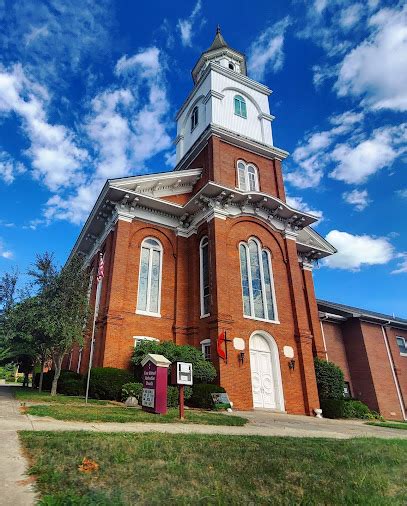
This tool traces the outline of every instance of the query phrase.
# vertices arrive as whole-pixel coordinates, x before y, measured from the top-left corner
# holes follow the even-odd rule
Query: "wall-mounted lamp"
[[[295,368],[295,359],[290,359],[292,360],[288,361],[288,365],[289,369],[293,371]]]
[[[238,355],[238,359],[239,363],[243,365],[244,361],[244,357],[245,355],[244,351],[240,351]]]

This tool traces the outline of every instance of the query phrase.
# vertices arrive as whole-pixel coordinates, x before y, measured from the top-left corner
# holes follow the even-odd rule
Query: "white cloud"
[[[48,122],[46,108],[48,95],[47,90],[28,78],[20,65],[15,65],[12,69],[8,70],[0,67],[0,112],[5,116],[14,113],[21,119],[23,131],[30,141],[30,146],[26,152],[31,159],[34,177],[42,181],[49,189],[54,190],[72,184],[80,174],[81,166],[87,159],[87,152],[83,149],[79,148],[72,132],[62,125],[54,125]],[[7,176],[9,182],[12,175],[8,169]]]
[[[180,32],[182,42],[183,46],[192,46],[192,36],[196,33],[197,29],[196,22],[200,28],[201,25],[205,23],[205,19],[201,19],[200,23],[197,23],[200,17],[201,11],[201,0],[198,0],[192,12],[188,18],[183,19],[179,19],[177,26]]]
[[[396,192],[398,196],[403,197],[401,198],[406,198],[407,200],[407,188],[403,189],[401,189]]]
[[[110,88],[98,94],[92,101],[90,111],[84,125],[84,130],[91,141],[95,154],[93,161],[94,172],[88,176],[82,184],[76,186],[66,195],[53,195],[47,203],[44,217],[48,220],[61,219],[80,224],[87,216],[107,178],[123,177],[130,174],[134,175],[145,171],[145,162],[159,152],[167,150],[171,145],[171,139],[168,133],[168,122],[169,104],[164,73],[165,63],[158,48],[152,47],[139,52],[135,56],[121,58],[116,65],[116,73],[125,77],[127,86],[118,88]]]
[[[399,262],[399,263],[396,268],[392,272],[391,270],[391,274],[398,274],[407,273],[407,253],[402,253],[397,255],[397,257],[401,259]]]
[[[363,4],[357,3],[349,6],[341,11],[339,19],[339,23],[344,30],[348,30],[350,29],[359,22],[362,14],[363,8]]]
[[[263,80],[267,72],[277,72],[282,68],[284,60],[284,54],[283,50],[285,33],[287,28],[291,22],[288,16],[271,26],[265,29],[252,43],[248,51],[248,72],[251,77],[256,80]]]
[[[3,242],[0,239],[0,257],[7,259],[11,259],[13,256],[13,252],[10,250],[5,249]]]
[[[337,163],[336,168],[329,174],[332,178],[343,181],[349,184],[359,184],[364,182],[373,174],[385,167],[389,167],[394,161],[399,156],[406,151],[405,143],[407,139],[407,122],[396,127],[385,127],[375,130],[370,138],[353,145],[352,140],[348,143],[337,145],[332,153],[332,160]]]
[[[330,150],[327,149],[341,136],[346,134],[351,131],[358,132],[359,125],[363,120],[364,116],[362,112],[348,111],[341,114],[332,116],[328,121],[334,126],[328,130],[310,133],[305,136],[304,142],[297,147],[293,152],[292,159],[297,167],[286,174],[286,180],[294,186],[300,188],[308,188],[318,186],[324,175],[326,167],[330,160]]]
[[[289,206],[293,207],[293,208],[306,213],[309,213],[315,216],[319,219],[319,224],[323,219],[323,212],[319,210],[314,209],[305,202],[304,201],[302,197],[295,197],[286,195],[286,201]]]
[[[332,268],[357,271],[362,267],[368,265],[381,265],[386,264],[395,258],[395,253],[394,248],[387,238],[381,237],[374,237],[367,235],[354,235],[349,233],[336,230],[332,230],[326,235],[326,240],[332,244],[339,252],[323,260],[323,265]]]
[[[21,174],[25,172],[25,167],[21,162],[17,162],[13,160],[9,154],[3,151],[0,151],[0,179],[2,179],[4,183],[9,184],[13,183],[14,179],[17,174]]]
[[[407,111],[407,5],[403,8],[383,8],[369,19],[369,24],[372,34],[345,56],[342,62],[336,87],[340,96],[350,95],[362,98],[364,104],[373,109],[390,109],[398,111]]]
[[[38,81],[48,86],[52,84],[64,87],[68,85],[72,74],[86,74],[92,57],[102,58],[109,53],[110,40],[109,31],[114,21],[114,4],[109,0],[71,0],[67,2],[63,0],[48,0],[46,1],[20,0],[16,2],[8,2],[2,17],[0,11],[0,23],[2,27],[2,53],[3,61],[19,61],[30,74]]]
[[[367,190],[362,190],[360,191],[355,189],[349,192],[344,192],[342,195],[343,199],[348,203],[354,206],[357,211],[362,211],[369,205],[370,201]]]

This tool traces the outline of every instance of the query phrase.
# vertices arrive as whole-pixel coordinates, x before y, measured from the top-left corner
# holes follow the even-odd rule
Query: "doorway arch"
[[[250,338],[249,344],[253,403],[254,408],[272,409],[284,411],[284,400],[281,375],[278,347],[273,337],[265,331],[255,331]]]

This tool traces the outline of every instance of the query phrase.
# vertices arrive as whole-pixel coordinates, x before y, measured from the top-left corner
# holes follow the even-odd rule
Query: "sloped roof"
[[[230,47],[229,46],[224,39],[222,35],[220,30],[220,26],[218,24],[215,37],[211,45],[207,50],[206,52],[208,52],[226,47]]]
[[[403,326],[407,326],[407,319],[397,317],[389,315],[355,307],[346,305],[323,300],[321,299],[317,299],[318,309],[322,312],[329,312],[337,314],[341,316],[348,317],[364,317],[381,320],[386,322],[390,321],[391,323],[398,324]]]

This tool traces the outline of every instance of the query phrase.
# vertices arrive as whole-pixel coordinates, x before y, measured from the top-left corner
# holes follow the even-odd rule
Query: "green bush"
[[[344,376],[342,371],[338,366],[331,362],[330,362],[316,358],[314,360],[317,384],[320,401],[328,399],[331,400],[336,399],[340,400],[344,398]]]
[[[178,387],[174,386],[168,386],[167,389],[167,407],[177,407],[179,404],[179,392]],[[184,390],[184,401],[186,404],[186,401],[190,399],[192,395],[192,388],[185,385]]]
[[[212,409],[214,406],[212,398],[211,393],[221,393],[226,392],[224,388],[217,385],[211,384],[197,384],[192,387],[192,395],[187,404],[194,407],[198,407],[206,409]]]
[[[122,395],[121,397],[123,402],[129,397],[135,397],[138,401],[140,398],[142,393],[143,385],[142,383],[132,382],[128,383],[127,383],[122,386]]]
[[[58,393],[70,396],[83,396],[85,393],[85,389],[84,384],[82,379],[78,380],[79,379],[66,379],[61,387],[58,384]]]
[[[146,354],[150,353],[162,355],[172,362],[178,361],[192,363],[193,371],[193,378],[195,383],[206,383],[212,381],[216,376],[216,370],[211,362],[204,359],[201,350],[189,345],[178,345],[171,341],[156,342],[152,341],[145,341],[137,344],[133,353],[132,362],[135,366],[137,378],[141,379],[141,362]]]
[[[121,400],[121,394],[123,385],[130,382],[134,379],[133,374],[125,370],[111,367],[103,368],[98,367],[96,368],[92,368],[90,377],[89,392],[89,396],[97,399],[116,400]],[[86,378],[83,379],[86,383]]]
[[[70,384],[68,388],[72,390],[73,386],[71,383],[72,379],[83,385],[83,379],[82,375],[72,371],[67,370],[63,370],[60,374],[57,389],[58,393],[69,395],[76,395],[76,394],[69,394],[65,393],[65,382],[69,382]],[[54,371],[52,370],[43,374],[42,391],[50,391],[52,386],[52,382],[54,377]],[[40,372],[36,372],[34,379],[34,385],[37,389],[39,386],[40,376]],[[79,391],[83,391],[83,387],[82,390],[78,387]],[[78,396],[83,394],[77,394]]]
[[[331,418],[335,419],[339,418],[346,419],[370,419],[379,418],[378,414],[370,410],[367,405],[358,400],[340,399],[325,399],[321,401],[321,405],[322,413],[325,418]]]
[[[24,379],[24,376],[17,376],[16,381],[18,383],[23,383]]]

